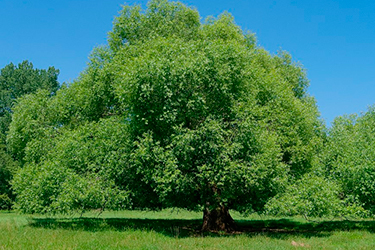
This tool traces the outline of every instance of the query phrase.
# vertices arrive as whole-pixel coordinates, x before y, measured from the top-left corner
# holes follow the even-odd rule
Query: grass
[[[242,233],[233,234],[213,233],[202,234],[199,230],[202,214],[180,210],[165,210],[158,212],[126,211],[114,212],[105,212],[99,217],[94,213],[89,213],[82,216],[60,217],[26,216],[11,212],[0,212],[0,249],[232,249],[301,249],[305,248],[314,249],[375,249],[375,222],[370,220],[345,221],[335,220],[307,221],[301,218],[282,218],[262,217],[255,215],[245,218],[236,213],[231,213],[242,229]]]

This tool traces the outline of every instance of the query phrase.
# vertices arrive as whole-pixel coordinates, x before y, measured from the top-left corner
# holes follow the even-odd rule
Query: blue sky
[[[287,51],[306,68],[310,82],[309,93],[316,98],[323,119],[329,124],[336,116],[366,111],[368,106],[375,104],[375,1],[365,0],[350,1],[346,0],[281,0],[277,1],[265,0],[181,0],[187,5],[196,7],[202,18],[211,15],[216,16],[225,11],[232,13],[237,24],[244,29],[256,33],[259,45],[274,54],[281,49]],[[113,19],[121,8],[121,4],[131,4],[138,3],[144,6],[147,1],[95,0],[0,0],[0,69],[11,62],[17,64],[24,60],[30,60],[36,68],[47,68],[52,65],[60,70],[59,82],[73,81],[86,66],[88,56],[95,46],[106,44],[107,32],[111,30]]]

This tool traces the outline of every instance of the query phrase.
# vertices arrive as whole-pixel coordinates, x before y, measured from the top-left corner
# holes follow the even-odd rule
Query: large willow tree
[[[55,97],[48,100],[43,92],[23,98],[16,108],[8,139],[9,150],[25,164],[13,182],[19,208],[25,212],[66,212],[78,209],[110,208],[157,209],[169,207],[177,207],[203,211],[203,230],[234,230],[235,226],[228,209],[244,212],[260,211],[271,197],[283,190],[287,182],[300,178],[313,164],[316,149],[320,144],[320,124],[314,100],[305,93],[308,83],[304,70],[285,53],[273,56],[257,46],[253,35],[242,31],[234,22],[233,17],[227,13],[201,23],[198,12],[180,3],[155,0],[150,2],[146,11],[139,6],[125,6],[114,22],[114,28],[109,34],[109,46],[95,49],[88,67],[75,82],[59,91]]]

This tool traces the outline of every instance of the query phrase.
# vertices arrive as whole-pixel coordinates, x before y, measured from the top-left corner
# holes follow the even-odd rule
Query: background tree
[[[244,212],[261,211],[268,200],[283,190],[288,182],[299,178],[311,168],[317,148],[321,145],[321,127],[315,102],[306,92],[308,84],[304,70],[285,53],[273,56],[257,46],[254,35],[244,32],[235,24],[232,15],[225,13],[216,18],[208,18],[202,25],[197,11],[179,3],[162,0],[152,0],[144,12],[139,6],[125,6],[116,20],[109,36],[109,46],[95,49],[88,68],[71,86],[59,90],[54,98],[46,99],[47,93],[39,92],[21,99],[17,105],[8,136],[9,150],[24,163],[13,182],[19,207],[24,213],[62,211],[103,207],[115,208],[154,209],[177,207],[203,211],[203,230],[234,230],[235,225],[229,213],[229,208]],[[102,194],[90,197],[89,186],[95,186]]]
[[[8,205],[2,207],[5,208],[9,208],[9,202],[14,199],[10,189],[9,181],[11,180],[16,164],[11,157],[7,154],[6,147],[6,136],[12,116],[14,106],[18,98],[24,95],[36,92],[37,90],[42,89],[46,90],[50,95],[55,93],[59,87],[57,79],[59,73],[60,72],[53,67],[49,67],[48,70],[44,70],[34,69],[32,63],[24,61],[16,66],[11,63],[5,66],[0,73],[0,156],[0,197],[3,197],[4,205],[6,200]]]
[[[374,181],[375,173],[375,138],[374,134],[375,124],[375,111],[374,107],[370,107],[368,111],[360,116],[356,115],[337,117],[334,121],[330,129],[323,149],[320,153],[321,161],[314,166],[313,173],[308,174],[305,178],[288,188],[286,193],[275,196],[267,206],[268,212],[279,215],[288,215],[303,214],[307,216],[325,216],[330,215],[345,216],[349,215],[362,216],[366,216],[373,215],[375,211],[375,205],[374,201],[375,191],[375,185]]]
[[[57,79],[59,71],[53,67],[49,67],[48,70],[44,70],[34,69],[32,62],[24,61],[18,65],[18,67],[11,63],[7,65],[1,70],[0,77],[0,131],[2,142],[4,142],[5,134],[8,129],[11,119],[12,110],[16,99],[26,94],[30,94],[40,89],[48,90],[51,94],[56,92],[59,86]]]
[[[374,131],[375,127],[375,108],[371,106],[367,112],[360,116],[355,115],[339,117],[335,119],[329,134],[329,142],[325,150],[324,167],[327,175],[338,183],[342,188],[342,196],[352,203],[357,203],[373,215],[375,211],[375,185],[374,181],[375,173],[375,135]]]

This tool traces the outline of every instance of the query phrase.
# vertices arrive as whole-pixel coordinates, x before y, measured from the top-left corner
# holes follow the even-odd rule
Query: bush
[[[273,198],[266,206],[266,213],[271,215],[284,216],[289,216],[302,215],[306,217],[341,216],[357,216],[364,217],[368,215],[363,208],[357,204],[356,200],[342,199],[340,197],[341,191],[339,186],[334,182],[312,174],[306,174],[304,177],[288,187],[285,193],[280,194]]]

